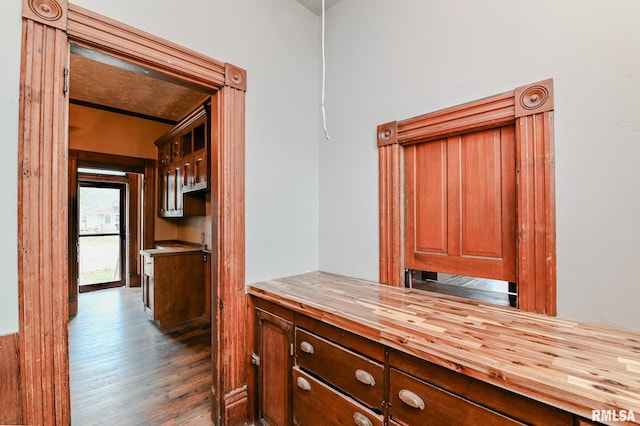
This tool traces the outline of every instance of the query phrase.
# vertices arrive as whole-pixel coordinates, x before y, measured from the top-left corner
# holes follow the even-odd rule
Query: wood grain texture
[[[518,216],[518,262],[519,308],[534,312],[556,315],[556,249],[555,226],[555,172],[553,126],[553,111],[517,118],[516,129],[518,142],[516,149],[518,184],[517,206]]]
[[[68,238],[67,121],[68,101],[64,92],[64,70],[68,63],[68,48],[66,34],[58,29],[23,19],[19,120],[20,125],[19,144],[18,217],[18,253],[20,348],[20,367],[23,410],[23,423],[28,424],[68,424],[70,420],[67,339],[68,301]]]
[[[17,333],[0,336],[0,424],[22,424],[22,410],[21,397],[20,374],[19,351],[19,335]]]
[[[403,175],[402,171],[403,157],[403,151],[398,144],[387,144],[379,147],[379,204],[380,260],[379,264],[380,272],[380,282],[400,287],[404,282],[403,278],[405,265],[404,250],[404,231],[403,184]]]
[[[409,269],[457,274],[516,282],[516,185],[514,133],[512,124],[503,127],[473,132],[405,147],[406,264]]]
[[[568,320],[416,290],[381,285],[363,280],[318,272],[249,285],[249,293],[315,319],[350,331],[399,351],[585,418],[591,418],[591,409],[633,410],[640,413],[640,333]]]
[[[246,337],[246,304],[244,271],[245,245],[244,160],[245,156],[244,135],[245,91],[226,86],[212,96],[211,127],[218,129],[212,133],[210,161],[212,176],[217,176],[217,182],[213,182],[211,200],[213,221],[212,239],[217,245],[213,253],[217,261],[215,269],[212,298],[212,344],[214,348],[214,383],[212,389],[214,395],[212,413],[215,423],[230,425],[246,423],[248,414],[247,376],[246,363],[248,357]]]
[[[210,341],[210,330],[208,322],[192,322],[183,326],[160,329],[147,319],[141,304],[141,288],[120,288],[80,294],[80,313],[70,322],[69,332],[72,420],[72,425],[211,425],[209,394],[211,380]]]

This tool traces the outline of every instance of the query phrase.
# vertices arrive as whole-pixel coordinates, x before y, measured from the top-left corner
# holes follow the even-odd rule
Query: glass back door
[[[84,292],[104,288],[116,287],[125,285],[124,274],[124,255],[126,238],[125,227],[123,222],[126,188],[125,184],[117,183],[93,182],[80,182],[78,195],[79,213],[79,224],[78,259],[79,267],[79,291]]]

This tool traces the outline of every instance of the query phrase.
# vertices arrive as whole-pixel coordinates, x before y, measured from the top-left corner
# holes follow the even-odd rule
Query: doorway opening
[[[461,297],[468,299],[505,306],[517,307],[517,283],[508,281],[430,271],[408,270],[406,276],[405,286],[409,288],[414,288],[444,294]]]
[[[69,43],[90,47],[137,64],[140,71],[166,76],[210,93],[212,98],[212,116],[216,117],[211,133],[213,149],[210,158],[217,185],[215,208],[210,225],[216,246],[211,263],[212,289],[212,305],[224,301],[225,311],[212,316],[212,341],[216,342],[213,353],[212,415],[215,423],[247,416],[248,398],[246,388],[247,378],[243,368],[245,326],[244,316],[244,142],[246,71],[236,66],[214,59],[72,4],[64,2],[56,3],[62,13],[43,16],[36,4],[25,2],[23,10],[22,58],[19,132],[18,227],[19,259],[36,259],[40,261],[18,261],[20,332],[20,380],[22,399],[22,424],[70,423],[70,411],[67,322],[77,303],[72,292],[77,283],[69,281],[69,270],[77,262],[72,256],[67,204],[77,202],[67,177],[78,172],[71,165],[82,158],[72,156],[71,150],[88,151],[87,147],[71,147],[70,137],[74,130],[69,124],[69,90],[73,84],[73,76],[64,65],[69,63]],[[144,173],[145,198],[153,197],[156,167],[152,161],[139,164],[140,173]],[[148,158],[137,152],[117,156],[136,160]],[[154,217],[149,208],[155,202],[145,202],[145,217]],[[94,164],[95,156],[95,151],[83,159]],[[93,145],[105,148],[103,141],[93,140]],[[121,90],[121,97],[127,99],[131,93]],[[166,97],[154,91],[157,98],[166,101]],[[94,76],[93,82],[103,82],[100,77]],[[153,232],[144,231],[144,235],[153,237]],[[153,221],[146,220],[145,229]]]
[[[125,211],[128,205],[127,200],[128,187],[126,182],[120,181],[127,175],[122,172],[115,172],[122,178],[109,181],[100,180],[100,175],[81,175],[79,179],[78,198],[78,227],[79,231],[77,244],[78,250],[78,284],[80,293],[102,289],[125,286],[127,266],[126,260],[127,232],[128,227]]]

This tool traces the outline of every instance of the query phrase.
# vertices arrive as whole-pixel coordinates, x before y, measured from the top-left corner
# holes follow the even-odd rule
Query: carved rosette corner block
[[[553,82],[552,78],[521,87],[515,88],[515,118],[551,111],[554,109]]]
[[[239,90],[246,91],[246,71],[243,69],[225,62],[225,85],[231,87],[235,88]]]
[[[377,130],[377,143],[379,147],[388,145],[397,144],[397,121],[393,121],[385,124],[378,125]]]
[[[23,0],[22,16],[27,19],[49,26],[57,28],[62,30],[66,30],[67,22],[67,14],[68,4],[67,0]]]

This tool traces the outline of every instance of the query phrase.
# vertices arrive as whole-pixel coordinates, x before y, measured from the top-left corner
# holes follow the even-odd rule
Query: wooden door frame
[[[400,121],[393,121],[377,126],[377,138],[379,157],[380,279],[381,283],[399,286],[403,285],[406,264],[405,243],[404,159],[403,154],[404,146],[428,141],[462,133],[511,124],[515,126],[516,149],[517,247],[518,309],[556,316],[556,249],[555,226],[555,186],[553,120],[554,113],[553,80],[549,79],[519,87],[512,91],[439,111]]]
[[[248,412],[245,339],[244,226],[244,143],[246,72],[241,68],[216,60],[61,0],[23,0],[22,46],[19,113],[18,242],[20,377],[23,424],[70,424],[69,368],[67,322],[68,266],[68,80],[69,42],[140,65],[159,76],[210,91],[212,95],[211,161],[213,182],[212,195],[213,274],[212,305],[220,308],[212,311],[213,379],[212,417],[215,424],[237,424],[246,422]]]

